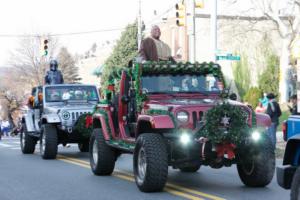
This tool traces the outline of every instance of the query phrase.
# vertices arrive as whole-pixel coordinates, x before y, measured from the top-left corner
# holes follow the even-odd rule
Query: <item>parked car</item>
[[[300,115],[291,115],[287,120],[283,122],[282,127],[284,140],[287,141],[282,165],[277,166],[276,172],[277,170],[277,181],[279,185],[285,189],[291,189],[291,200],[300,200],[300,190],[299,192],[300,186],[300,145]]]

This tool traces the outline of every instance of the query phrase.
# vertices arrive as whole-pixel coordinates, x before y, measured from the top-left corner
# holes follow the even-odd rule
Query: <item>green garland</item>
[[[197,62],[193,64],[188,62],[184,63],[180,62],[180,63],[173,64],[170,62],[161,61],[159,62],[147,62],[143,64],[142,74],[144,75],[161,74],[212,74],[217,77],[222,81],[224,82],[224,78],[222,73],[221,71],[221,67],[217,63],[209,62],[211,63],[202,62],[204,63],[199,63]]]
[[[146,113],[149,115],[166,115],[170,116],[171,119],[174,125],[174,128],[178,127],[177,126],[177,125],[174,114],[171,112],[164,110],[152,109],[148,109]]]
[[[84,114],[83,114],[79,117],[74,126],[74,131],[78,132],[79,133],[81,137],[85,138],[89,138],[92,132],[92,126],[91,126],[87,128],[86,127],[86,120],[87,116],[92,116],[92,114],[88,113]]]
[[[140,112],[142,108],[143,104],[143,102],[147,100],[147,96],[144,94],[142,94],[140,86],[140,77],[142,73],[142,71],[140,66],[137,62],[134,66],[134,67],[131,74],[133,76],[133,80],[135,80],[134,88],[135,92],[135,96],[137,104],[137,111]]]
[[[203,128],[199,131],[198,136],[201,137],[205,137],[209,139],[212,143],[216,144],[226,142],[232,143],[238,145],[242,144],[248,136],[250,129],[246,121],[247,117],[247,113],[237,106],[231,105],[228,103],[224,103],[214,107],[207,112],[205,117],[206,123]],[[229,124],[225,125],[221,123],[225,116],[229,118]]]

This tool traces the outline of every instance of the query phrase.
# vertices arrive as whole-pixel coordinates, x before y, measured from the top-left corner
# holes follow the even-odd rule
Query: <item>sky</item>
[[[6,66],[13,52],[18,46],[19,38],[15,37],[5,37],[2,35],[45,34],[50,33],[50,34],[73,33],[97,30],[104,30],[120,28],[124,28],[128,23],[132,23],[137,18],[139,0],[111,0],[107,1],[101,0],[47,0],[9,0],[0,2],[0,66]],[[66,46],[73,54],[76,53],[82,54],[90,48],[94,42],[100,43],[117,39],[120,35],[120,31],[106,32],[68,36],[60,36],[59,39],[61,46]],[[141,0],[142,10],[142,18],[146,23],[157,20],[161,14],[172,7],[174,7],[178,0]],[[157,15],[153,14],[155,9]]]

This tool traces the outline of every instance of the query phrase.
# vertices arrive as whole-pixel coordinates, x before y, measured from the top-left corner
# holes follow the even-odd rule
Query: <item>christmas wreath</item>
[[[74,130],[81,134],[80,135],[80,136],[85,138],[89,138],[92,132],[92,114],[88,113],[87,114],[83,114],[79,117],[74,126]]]
[[[204,137],[210,140],[213,144],[226,143],[232,143],[238,145],[247,138],[250,129],[247,123],[247,113],[237,106],[231,105],[228,103],[224,103],[216,106],[209,110],[206,114],[205,119],[206,123],[199,133],[200,137]]]

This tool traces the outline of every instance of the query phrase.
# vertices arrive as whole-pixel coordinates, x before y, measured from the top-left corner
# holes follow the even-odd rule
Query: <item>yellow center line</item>
[[[188,188],[182,186],[167,182],[164,191],[165,191],[174,195],[180,196],[188,199],[195,200],[203,200],[203,199],[195,196],[189,195],[192,194],[207,198],[214,200],[224,200],[226,199],[222,198],[192,189]],[[90,168],[90,163],[86,161],[79,159],[74,158],[61,155],[57,155],[57,159],[74,164],[87,168]],[[114,170],[113,176],[129,181],[134,182],[134,178],[133,175],[127,172],[122,171],[118,170]],[[189,193],[191,193],[190,194],[186,194]]]

